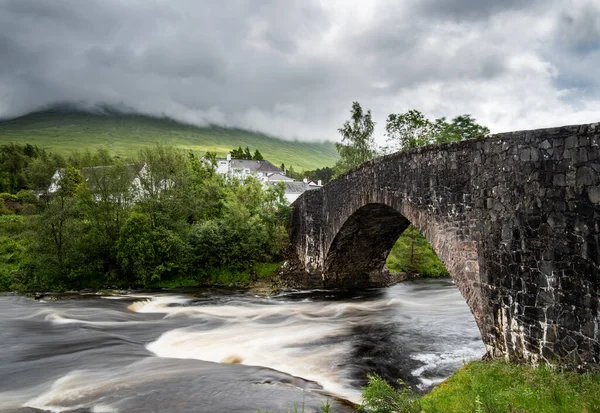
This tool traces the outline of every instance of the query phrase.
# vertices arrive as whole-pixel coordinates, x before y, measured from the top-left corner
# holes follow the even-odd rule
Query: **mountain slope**
[[[165,118],[157,118],[140,115],[113,113],[105,115],[72,110],[53,109],[29,114],[15,119],[0,122],[0,144],[12,142],[29,143],[54,152],[65,154],[86,149],[93,150],[102,145],[106,146],[116,155],[126,156],[135,155],[141,147],[153,145],[157,142],[184,149],[188,149],[201,153],[208,151],[217,152],[217,156],[223,156],[234,148],[247,146],[253,151],[258,148],[266,159],[277,165],[285,163],[287,167],[293,166],[296,171],[313,169],[333,165],[338,157],[334,144],[330,142],[316,143],[282,140],[259,133],[242,130],[217,127],[198,127],[184,124]]]

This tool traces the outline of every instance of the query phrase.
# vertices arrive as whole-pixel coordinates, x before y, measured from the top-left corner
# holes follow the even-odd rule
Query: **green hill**
[[[109,148],[113,154],[124,156],[135,155],[141,147],[153,145],[157,142],[183,149],[188,149],[201,153],[208,151],[216,152],[218,156],[223,156],[234,148],[247,146],[253,151],[258,148],[266,159],[277,165],[284,163],[288,166],[292,165],[296,171],[309,170],[332,165],[336,162],[338,155],[333,142],[316,143],[282,140],[259,133],[243,130],[218,127],[198,127],[177,122],[167,118],[158,118],[141,115],[116,113],[98,114],[73,110],[54,109],[33,113],[17,118],[0,122],[0,144],[12,142],[21,143],[29,143],[51,151],[67,155],[73,151],[92,150],[102,145]]]

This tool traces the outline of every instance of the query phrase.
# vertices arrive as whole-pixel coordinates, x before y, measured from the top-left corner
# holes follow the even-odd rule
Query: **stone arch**
[[[482,306],[481,287],[477,247],[460,221],[451,225],[435,216],[422,212],[398,198],[371,196],[369,201],[359,203],[344,221],[330,243],[325,246],[322,276],[325,285],[357,286],[370,284],[370,280],[377,280],[385,265],[386,258],[397,239],[411,223],[418,228],[445,265],[471,310],[484,335],[484,312]]]
[[[397,239],[410,224],[410,221],[395,209],[384,204],[378,203],[369,203],[356,211],[347,218],[342,227],[337,233],[328,250],[325,258],[323,276],[325,283],[331,285],[361,285],[368,284],[370,279],[375,273],[383,270],[387,256]]]

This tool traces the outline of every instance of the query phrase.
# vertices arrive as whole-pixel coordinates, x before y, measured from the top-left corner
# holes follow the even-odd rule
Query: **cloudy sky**
[[[74,102],[91,107],[99,103],[126,107],[145,114],[164,115],[195,124],[210,123],[252,129],[284,137],[315,140],[337,139],[337,129],[347,117],[353,100],[372,110],[381,136],[386,115],[417,108],[430,117],[453,116],[468,112],[494,132],[600,121],[600,0],[587,0],[255,0],[0,0],[0,118],[17,116],[55,102]]]

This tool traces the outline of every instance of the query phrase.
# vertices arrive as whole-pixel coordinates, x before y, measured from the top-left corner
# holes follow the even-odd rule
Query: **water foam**
[[[136,308],[140,312],[156,312],[165,313],[169,316],[184,315],[194,318],[220,319],[226,322],[211,330],[199,331],[197,326],[174,329],[163,334],[145,347],[159,357],[202,360],[216,362],[230,362],[234,360],[246,365],[267,367],[319,383],[327,391],[356,403],[360,403],[360,392],[341,379],[344,366],[340,364],[343,359],[351,350],[351,345],[347,341],[336,339],[349,333],[340,320],[341,316],[350,314],[357,319],[364,317],[386,303],[317,303],[305,301],[289,303],[285,305],[259,305],[255,304],[181,307],[172,307],[173,303],[185,304],[182,297],[163,297],[153,302],[149,302]]]

